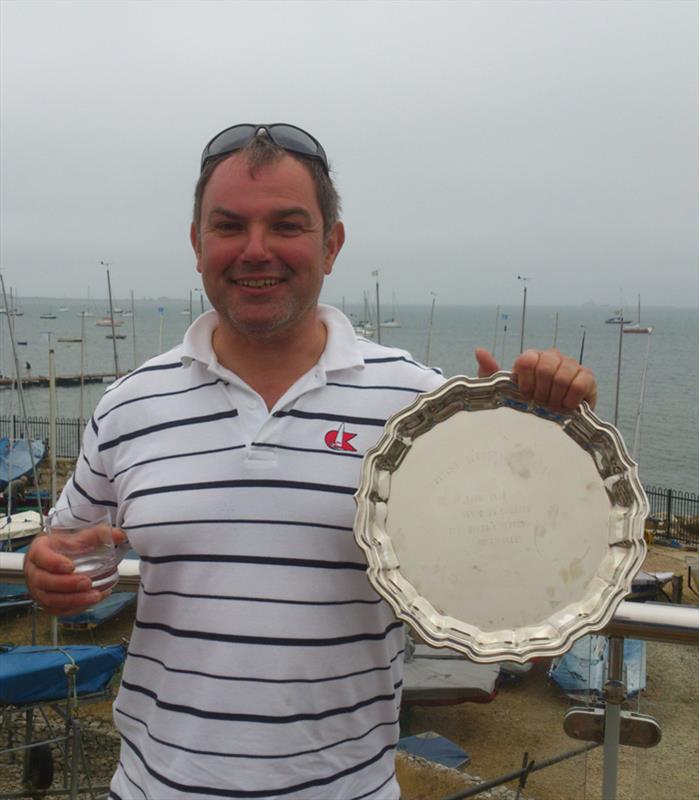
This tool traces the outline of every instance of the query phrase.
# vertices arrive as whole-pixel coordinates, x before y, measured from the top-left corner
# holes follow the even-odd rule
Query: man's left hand
[[[556,349],[541,351],[530,349],[520,354],[513,364],[512,370],[522,395],[554,411],[574,411],[584,400],[594,409],[597,398],[597,386],[593,373],[573,359],[563,355]],[[483,348],[477,348],[475,353],[478,364],[478,377],[488,377],[499,369],[497,362],[489,352]]]

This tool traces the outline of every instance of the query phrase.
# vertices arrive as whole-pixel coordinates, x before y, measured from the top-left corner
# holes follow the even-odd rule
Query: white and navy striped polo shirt
[[[354,501],[363,453],[378,440],[387,417],[421,393],[443,383],[441,375],[414,362],[406,352],[356,339],[349,321],[334,308],[320,307],[328,333],[326,348],[317,365],[296,382],[269,413],[261,397],[217,361],[210,345],[217,318],[214,311],[202,316],[190,327],[181,346],[150,361],[107,389],[85,434],[84,451],[65,493],[112,505],[142,563],[137,615],[114,715],[122,738],[121,759],[110,790],[112,800],[192,798],[282,798],[289,800],[395,800],[399,793],[394,771],[402,672],[403,631],[388,605],[375,594],[366,577],[364,559],[353,538]]]

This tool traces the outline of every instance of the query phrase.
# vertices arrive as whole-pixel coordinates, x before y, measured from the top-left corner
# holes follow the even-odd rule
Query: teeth
[[[279,284],[281,281],[278,279],[247,280],[244,279],[240,279],[236,281],[236,283],[243,286],[253,288],[261,288],[273,286]]]

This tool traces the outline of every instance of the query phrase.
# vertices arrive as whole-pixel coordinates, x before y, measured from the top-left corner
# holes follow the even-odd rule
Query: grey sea
[[[637,458],[643,483],[699,494],[699,314],[696,309],[644,307],[642,324],[655,326],[653,335],[622,335],[618,425],[631,452],[641,410]],[[494,352],[502,366],[509,368],[520,350],[522,307],[448,306],[436,303],[431,337],[428,336],[431,306],[402,306],[395,311],[402,327],[381,329],[381,343],[409,350],[415,359],[424,363],[429,353],[430,364],[441,368],[447,376],[477,373],[473,350],[480,345]],[[104,302],[90,309],[82,299],[28,298],[17,304],[22,316],[13,316],[18,360],[21,374],[47,375],[49,346],[54,350],[57,375],[80,374],[81,343],[62,341],[58,338],[81,337],[81,311],[95,314],[85,318],[84,360],[86,373],[114,373],[114,355],[110,329],[94,324],[106,311]],[[584,335],[583,363],[595,372],[601,390],[596,411],[605,421],[614,421],[620,326],[604,322],[615,313],[610,307],[590,306],[526,307],[524,347],[546,348],[554,344],[565,353],[579,358]],[[190,322],[189,300],[178,299],[136,300],[133,317],[123,317],[117,332],[125,337],[116,341],[120,372],[178,344]],[[80,391],[77,386],[58,390],[58,417],[78,418],[80,414]],[[0,370],[4,376],[14,375],[7,314],[0,315]],[[28,416],[48,415],[48,390],[37,386],[23,392]],[[83,404],[88,418],[106,385],[99,383],[86,385]],[[17,393],[8,389],[0,392],[1,414],[20,413]],[[360,305],[347,306],[346,313],[358,318],[363,314]],[[201,294],[195,294],[194,316],[201,311]],[[130,311],[130,301],[118,299],[114,305]],[[646,374],[645,399],[640,404],[643,370]]]

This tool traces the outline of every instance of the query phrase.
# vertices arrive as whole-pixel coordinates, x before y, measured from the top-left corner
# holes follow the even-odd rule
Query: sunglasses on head
[[[325,172],[329,174],[329,167],[327,157],[321,144],[311,135],[297,126],[281,123],[272,124],[238,124],[223,130],[211,139],[204,149],[201,158],[201,171],[210,159],[242,149],[257,135],[260,130],[264,130],[271,140],[278,146],[290,152],[320,161],[324,168]]]

